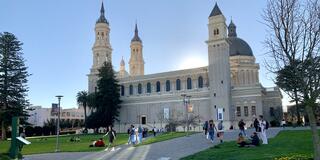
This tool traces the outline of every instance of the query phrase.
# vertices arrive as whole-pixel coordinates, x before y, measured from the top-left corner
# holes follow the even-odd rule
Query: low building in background
[[[33,106],[31,111],[28,112],[30,116],[27,121],[29,123],[33,125],[34,126],[38,126],[42,127],[49,121],[56,121],[57,117],[57,115],[52,113],[51,110],[51,108],[42,108],[42,106]],[[74,108],[62,109],[60,113],[61,115],[60,120],[61,118],[61,123],[62,125],[66,122],[70,123],[72,128],[74,127],[78,127],[80,125],[84,123],[84,112],[83,107],[77,107],[79,108]],[[67,128],[70,128],[68,127],[70,126],[66,125]]]

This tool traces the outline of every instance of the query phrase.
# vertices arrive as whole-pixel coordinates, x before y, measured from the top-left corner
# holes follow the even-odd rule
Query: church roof
[[[106,18],[105,17],[105,13],[103,1],[101,7],[100,12],[100,16],[96,23],[104,23],[109,24]]]
[[[138,30],[137,23],[135,25],[135,34],[131,41],[132,42],[136,42],[134,41],[138,42],[142,42],[138,34]]]
[[[216,2],[215,5],[209,17],[217,16],[218,15],[222,15],[222,13],[217,4]]]

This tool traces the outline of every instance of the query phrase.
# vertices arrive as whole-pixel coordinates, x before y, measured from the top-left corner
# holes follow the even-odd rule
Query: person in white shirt
[[[259,118],[259,122],[260,130],[259,128],[260,134],[260,138],[261,138],[263,142],[262,144],[268,144],[268,138],[267,140],[266,129],[267,131],[266,126],[267,125],[265,120],[264,120],[262,115],[260,115]]]

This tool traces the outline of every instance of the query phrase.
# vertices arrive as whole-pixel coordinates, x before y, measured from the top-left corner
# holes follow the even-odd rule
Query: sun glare
[[[208,63],[206,59],[203,59],[199,57],[186,56],[188,57],[183,58],[179,65],[179,69],[184,69],[195,68],[200,67],[207,66]]]

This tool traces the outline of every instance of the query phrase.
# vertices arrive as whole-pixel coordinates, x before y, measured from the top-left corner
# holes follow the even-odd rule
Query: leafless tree
[[[320,4],[319,0],[305,0],[301,1],[295,0],[268,0],[267,6],[264,11],[263,16],[265,23],[268,28],[268,36],[265,42],[267,48],[272,59],[266,60],[267,64],[269,70],[276,74],[276,83],[295,101],[304,104],[309,119],[312,132],[314,153],[314,159],[320,160],[320,140],[316,125],[315,110],[317,106],[316,102],[319,101],[320,89],[320,8]]]

